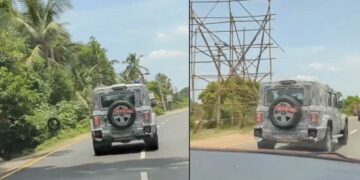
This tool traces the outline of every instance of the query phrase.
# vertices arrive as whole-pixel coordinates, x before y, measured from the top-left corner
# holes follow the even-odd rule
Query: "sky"
[[[359,37],[360,27],[359,21],[360,13],[360,1],[354,0],[340,1],[342,0],[310,0],[294,1],[272,0],[272,12],[277,14],[272,24],[274,29],[273,34],[274,38],[279,42],[286,52],[276,51],[274,56],[278,58],[274,63],[275,79],[296,78],[301,79],[316,80],[328,84],[335,89],[342,92],[344,96],[349,95],[360,95],[360,82],[359,84],[360,64]]]
[[[271,12],[276,14],[272,23],[272,36],[281,46],[286,51],[284,53],[278,49],[273,50],[272,57],[277,59],[273,61],[274,80],[290,79],[315,80],[329,85],[335,89],[343,93],[343,97],[349,95],[360,95],[360,43],[360,25],[359,21],[360,15],[360,1],[356,0],[349,0],[345,1],[337,0],[271,0]],[[268,6],[268,0],[254,0],[250,1],[242,2],[252,14],[265,14]],[[226,10],[227,6],[215,8],[213,14]],[[241,10],[241,6],[234,6],[233,11]],[[207,10],[203,9],[200,11],[207,12],[212,8],[210,5]]]
[[[272,23],[272,36],[285,50],[285,54],[279,50],[273,51],[273,57],[277,58],[273,64],[275,80],[294,78],[298,79],[315,80],[328,84],[335,89],[340,91],[345,95],[351,95],[360,94],[360,85],[359,81],[360,67],[359,35],[360,29],[359,16],[360,1],[356,0],[343,1],[339,0],[285,0],[271,0],[272,12],[276,14]],[[150,69],[149,79],[153,79],[156,73],[162,72],[168,75],[178,89],[188,86],[188,0],[106,0],[102,1],[88,0],[73,0],[73,10],[67,11],[61,20],[69,23],[67,28],[75,41],[87,42],[90,36],[95,36],[107,50],[109,59],[124,60],[128,54],[134,52],[145,56],[140,63]],[[256,13],[265,12],[267,7],[263,4],[268,0],[252,0],[245,4],[251,12]],[[116,70],[119,72],[126,68],[122,65],[116,65]]]
[[[72,0],[73,9],[66,11],[60,21],[67,23],[66,27],[70,33],[73,40],[84,43],[88,42],[90,36],[94,36],[107,51],[108,60],[116,59],[121,61],[125,60],[129,53],[135,53],[145,56],[141,59],[140,64],[148,68],[150,73],[146,78],[153,79],[157,73],[163,73],[167,75],[178,90],[188,86],[188,2],[184,0],[105,0],[101,1],[95,0]],[[125,69],[125,65],[119,64],[114,66],[117,72],[121,72]]]

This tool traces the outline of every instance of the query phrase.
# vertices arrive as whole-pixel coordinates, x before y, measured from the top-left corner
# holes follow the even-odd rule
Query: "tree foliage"
[[[130,53],[126,59],[126,60],[122,62],[122,64],[126,64],[126,68],[125,69],[121,75],[125,82],[130,83],[134,80],[140,80],[145,83],[145,79],[144,75],[149,73],[147,68],[143,66],[140,65],[140,59],[144,56],[140,55],[139,56],[135,53]],[[142,71],[143,69],[145,72],[144,74]]]
[[[89,43],[76,43],[71,40],[69,34],[58,20],[65,11],[71,7],[70,1],[65,0],[25,0],[19,1],[24,7],[22,11],[18,11],[14,8],[11,0],[2,0],[0,6],[0,51],[0,143],[16,153],[35,146],[51,136],[46,126],[47,119],[54,116],[62,120],[63,128],[74,128],[79,121],[87,119],[91,102],[91,90],[98,85],[110,85],[117,82],[117,75],[106,55],[106,51],[95,38],[91,37]]]
[[[258,95],[258,91],[259,85],[252,81],[246,80],[242,78],[232,78],[223,82],[215,82],[209,83],[205,90],[198,96],[202,103],[201,106],[205,112],[203,117],[196,116],[197,120],[219,121],[223,124],[232,126],[237,125],[242,128],[246,126],[249,122],[248,116],[254,114],[255,109],[257,105]],[[197,109],[198,107],[194,109],[193,110]]]
[[[57,117],[61,122],[63,130],[76,128],[78,124],[88,119],[92,105],[92,92],[95,87],[110,85],[121,82],[129,83],[137,79],[146,80],[144,75],[148,74],[148,69],[140,64],[141,57],[134,53],[130,54],[123,63],[125,67],[120,78],[113,66],[119,60],[109,60],[105,50],[95,37],[90,37],[88,42],[82,43],[72,41],[70,35],[59,20],[61,16],[67,9],[71,8],[70,0],[18,0],[23,7],[21,11],[13,7],[12,0],[0,0],[0,123],[0,147],[4,146],[16,153],[28,148],[32,148],[55,135],[48,130],[46,122],[51,117]],[[155,81],[146,81],[150,91],[154,93],[156,98],[160,100],[161,88],[163,96],[170,95],[176,96],[176,103],[182,103],[185,98],[184,90],[178,96],[174,90],[170,80],[165,74],[158,74]],[[160,105],[153,110],[158,114],[162,114],[164,110]]]
[[[352,116],[354,112],[353,113],[354,109],[354,108],[357,104],[358,102],[360,107],[360,98],[357,96],[347,96],[343,102],[343,105],[342,112],[348,115]]]

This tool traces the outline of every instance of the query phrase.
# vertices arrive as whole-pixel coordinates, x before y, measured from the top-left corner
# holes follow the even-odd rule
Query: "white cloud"
[[[344,63],[340,64],[342,65],[342,67],[349,69],[356,68],[357,70],[360,66],[360,55],[352,55],[345,57],[344,60],[340,61]]]
[[[326,48],[323,46],[313,46],[309,47],[309,50],[314,53],[318,53],[324,51]]]
[[[319,62],[313,62],[308,65],[311,69],[318,70],[325,70],[333,72],[339,71],[342,70],[334,65],[325,65]]]
[[[186,26],[180,25],[174,28],[174,29],[167,32],[166,33],[162,32],[158,32],[156,35],[157,38],[161,40],[173,40],[174,38],[186,36],[188,35],[188,27]]]
[[[319,79],[317,77],[308,75],[297,75],[294,77],[297,81],[298,80],[313,81]]]
[[[317,70],[323,69],[324,67],[325,66],[321,63],[317,62],[312,62],[314,63],[310,63],[309,66],[311,68]]]
[[[156,36],[158,39],[165,40],[171,39],[172,37],[164,33],[160,32],[156,34]]]
[[[188,35],[188,27],[183,25],[180,25],[179,27],[178,25],[174,31],[175,34],[184,35]]]
[[[330,66],[328,69],[328,70],[334,72],[342,70],[341,69],[334,66]]]
[[[159,49],[161,50],[156,50],[151,52],[147,57],[146,55],[146,58],[151,59],[157,59],[174,58],[178,58],[184,56],[185,53],[183,51],[175,50],[169,50]]]

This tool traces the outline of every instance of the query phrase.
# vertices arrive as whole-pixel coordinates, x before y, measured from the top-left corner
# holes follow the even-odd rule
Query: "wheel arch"
[[[327,126],[331,128],[332,131],[333,129],[333,122],[330,118],[327,122]]]

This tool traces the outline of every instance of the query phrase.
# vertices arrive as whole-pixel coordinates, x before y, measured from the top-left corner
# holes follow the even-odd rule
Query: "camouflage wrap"
[[[151,119],[152,119],[150,123],[145,123],[143,117],[142,113],[145,111],[152,111],[150,101],[147,96],[148,92],[145,86],[141,84],[126,84],[126,90],[135,91],[135,110],[137,114],[136,118],[134,122],[131,126],[121,129],[114,127],[111,123],[107,118],[108,108],[101,108],[100,96],[108,94],[115,91],[111,87],[106,87],[95,89],[94,93],[93,102],[94,103],[93,116],[101,116],[101,124],[99,128],[96,128],[95,129],[91,121],[91,128],[93,133],[100,130],[102,132],[103,138],[95,138],[96,141],[100,141],[107,140],[115,142],[129,141],[137,139],[143,139],[148,134],[144,134],[144,126],[151,126],[151,136],[157,132],[157,127],[155,113],[151,113]]]
[[[279,81],[277,82],[268,82],[261,84],[260,91],[259,101],[257,109],[257,112],[262,112],[264,119],[261,125],[257,124],[255,128],[262,129],[262,139],[273,140],[273,141],[286,143],[291,142],[316,142],[324,139],[328,125],[331,123],[333,135],[338,134],[344,129],[345,125],[346,116],[340,112],[337,106],[339,97],[338,93],[327,85],[312,81],[295,81],[295,84],[288,84],[284,85]],[[292,129],[280,129],[274,126],[269,119],[269,103],[267,103],[267,90],[277,88],[304,88],[304,97],[303,104],[301,107],[301,111],[302,115],[300,120]],[[311,123],[311,112],[317,112],[319,116],[319,123],[315,124]],[[317,137],[315,138],[308,136],[308,129],[317,129]],[[330,107],[329,104],[330,96],[332,96]]]

